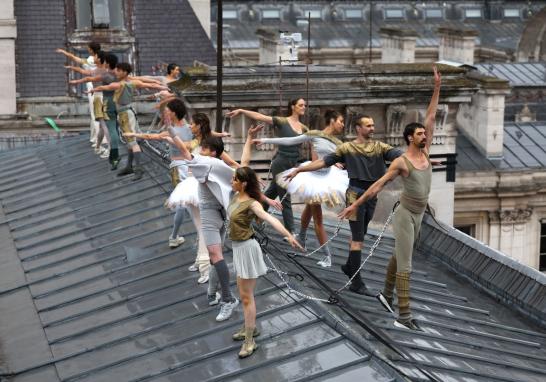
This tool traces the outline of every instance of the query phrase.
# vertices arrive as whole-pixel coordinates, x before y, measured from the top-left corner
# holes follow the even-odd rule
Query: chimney
[[[379,32],[381,37],[381,63],[415,63],[415,50],[417,34],[413,31],[409,30],[405,30],[387,27],[382,27]]]
[[[452,61],[469,65],[474,65],[474,54],[475,42],[478,32],[474,30],[450,28],[448,27],[442,27],[437,30],[440,37],[439,56],[439,60]]]
[[[508,81],[482,75],[478,71],[473,71],[466,75],[470,78],[477,78],[481,83],[481,89],[473,95],[470,104],[461,105],[457,117],[457,124],[459,128],[479,150],[485,154],[489,159],[497,159],[503,157],[504,114],[506,95],[510,94],[510,87]]]
[[[259,38],[260,45],[259,52],[259,65],[277,65],[280,59],[283,65],[296,64],[298,60],[298,48],[302,38],[301,33],[291,33],[283,32],[279,34],[273,31],[264,29],[258,29],[256,33]]]

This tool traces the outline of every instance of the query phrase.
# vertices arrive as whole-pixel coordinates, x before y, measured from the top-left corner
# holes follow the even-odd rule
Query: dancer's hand
[[[258,124],[254,126],[253,126],[248,130],[247,137],[253,140],[256,138],[257,134],[264,126],[263,124]]]
[[[279,211],[282,211],[283,209],[281,202],[279,201],[268,198],[267,197],[266,201],[268,205]]]
[[[343,210],[338,214],[338,218],[342,219],[346,219],[347,218],[355,213],[358,207],[353,204],[352,205],[348,207]]]
[[[86,94],[94,94],[95,90],[93,87],[92,89],[88,90],[84,90],[83,93]]]
[[[236,109],[226,113],[226,116],[230,118],[232,118],[238,115],[242,112],[242,109]]]
[[[441,75],[439,71],[438,70],[436,65],[433,65],[432,67],[433,71],[435,86],[439,87],[441,84]]]
[[[136,133],[131,132],[127,132],[122,134],[124,135],[122,136],[130,138],[131,137],[135,137],[136,135]]]
[[[218,133],[218,136],[223,138],[224,137],[231,137],[231,134],[227,132],[220,132],[222,133]]]
[[[296,239],[293,235],[289,235],[288,237],[287,235],[287,240],[291,247],[297,249],[302,252],[305,252],[305,250],[301,245]]]
[[[335,166],[340,169],[342,170],[345,169],[345,165],[343,163],[337,162],[339,163],[335,163]]]
[[[294,169],[291,173],[285,176],[284,175],[284,180],[288,182],[289,182],[299,173],[298,169]]]
[[[253,139],[252,142],[254,144],[258,146],[259,146],[263,145],[263,141],[260,139]]]

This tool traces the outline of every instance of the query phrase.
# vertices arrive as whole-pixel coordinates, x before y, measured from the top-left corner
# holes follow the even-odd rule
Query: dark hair
[[[296,105],[299,100],[304,100],[304,98],[303,97],[300,97],[296,98],[289,100],[287,108],[288,117],[289,116],[292,114],[292,107]]]
[[[99,61],[102,64],[104,64],[106,59],[107,53],[101,50],[97,54]]]
[[[106,63],[108,63],[110,69],[113,70],[116,66],[118,62],[118,58],[115,54],[111,53],[107,53],[105,59]]]
[[[410,144],[409,137],[414,135],[416,129],[421,128],[425,129],[424,128],[426,127],[422,124],[417,122],[413,122],[405,126],[403,134],[404,139],[407,145],[409,145]]]
[[[167,103],[166,107],[170,110],[176,115],[177,119],[182,120],[186,115],[186,108],[182,100],[178,99],[175,98]]]
[[[327,125],[329,125],[332,121],[336,121],[341,115],[339,112],[331,109],[327,109],[324,115],[325,123]]]
[[[215,157],[218,158],[221,156],[224,150],[224,146],[223,142],[221,138],[212,136],[208,136],[207,138],[201,141],[201,147],[203,148],[207,148],[210,150],[215,152]]]
[[[177,67],[179,67],[179,65],[175,63],[170,63],[169,65],[168,63],[167,69],[167,73],[168,75],[172,73],[173,70]]]
[[[374,119],[370,116],[365,114],[358,114],[355,120],[355,127],[357,126],[361,126],[360,123],[360,122],[363,118],[370,119]]]
[[[118,63],[116,66],[117,69],[127,72],[128,74],[132,72],[132,67],[129,63],[123,62],[122,63]]]
[[[258,201],[260,200],[261,196],[260,185],[256,174],[254,170],[249,167],[241,167],[235,170],[235,178],[241,182],[247,182],[246,186],[244,190],[250,197]]]
[[[209,119],[207,115],[203,113],[197,113],[192,115],[192,119],[194,123],[200,126],[201,138],[202,141],[206,139],[211,136],[210,120]]]
[[[95,54],[98,54],[101,49],[101,47],[100,43],[95,42],[91,42],[88,44],[88,48]]]

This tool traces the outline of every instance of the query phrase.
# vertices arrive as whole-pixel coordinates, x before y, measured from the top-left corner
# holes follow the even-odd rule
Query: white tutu
[[[193,176],[189,176],[178,184],[172,192],[169,197],[165,203],[165,206],[170,209],[174,210],[178,207],[182,206],[191,205],[198,206],[199,202],[198,197],[198,182]]]
[[[345,194],[349,184],[348,174],[346,170],[342,170],[335,166],[311,172],[304,172],[300,173],[288,183],[283,178],[294,170],[292,169],[287,170],[277,175],[277,184],[286,189],[291,195],[296,194],[304,200],[308,204],[325,204],[331,208],[345,205]],[[302,166],[311,162],[304,162]]]

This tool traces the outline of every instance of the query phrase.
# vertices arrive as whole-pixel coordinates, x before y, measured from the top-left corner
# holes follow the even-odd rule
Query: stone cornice
[[[500,197],[514,197],[527,195],[531,195],[542,192],[546,192],[546,169],[525,169],[520,171],[479,171],[473,172],[469,171],[461,172],[457,172],[457,180],[455,186],[456,199],[457,198],[467,194],[477,196],[476,193],[494,193]]]
[[[17,37],[16,20],[14,19],[0,19],[0,39],[14,39]]]

